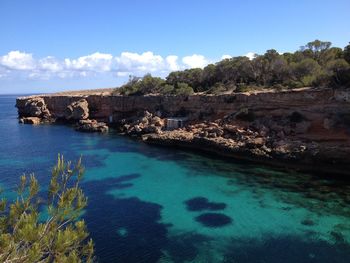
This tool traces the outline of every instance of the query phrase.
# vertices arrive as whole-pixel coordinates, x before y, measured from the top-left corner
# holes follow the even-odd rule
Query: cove
[[[11,193],[18,181],[18,177],[23,173],[35,172],[41,184],[45,185],[58,153],[64,154],[66,159],[76,160],[82,154],[86,171],[83,188],[89,198],[89,204],[84,214],[90,232],[96,246],[96,256],[100,262],[350,262],[350,186],[348,181],[332,180],[313,174],[283,171],[247,162],[222,159],[180,150],[148,145],[111,133],[103,135],[78,133],[66,126],[49,125],[31,126],[18,124],[14,96],[0,96],[0,186]]]

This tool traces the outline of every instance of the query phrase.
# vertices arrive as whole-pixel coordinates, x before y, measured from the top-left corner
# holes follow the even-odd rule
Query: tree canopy
[[[168,95],[188,95],[194,92],[211,93],[216,94],[224,92],[237,92],[252,89],[269,89],[273,88],[282,89],[306,87],[343,87],[347,88],[350,87],[350,44],[344,48],[332,47],[332,42],[316,40],[306,44],[292,54],[288,52],[281,54],[273,49],[268,50],[262,55],[257,55],[252,59],[242,56],[225,59],[214,64],[210,64],[203,68],[195,68],[172,72],[164,79],[152,76],[148,74],[141,78],[131,77],[128,83],[115,90],[115,94],[130,95],[161,94]]]
[[[80,160],[74,166],[69,162],[64,161],[63,156],[59,156],[57,163],[53,168],[46,201],[40,198],[38,182],[34,175],[28,176],[24,175],[20,178],[20,182],[17,190],[18,196],[13,202],[8,202],[3,198],[0,203],[0,262],[16,263],[49,262],[67,262],[71,263],[80,262],[92,262],[93,256],[93,244],[92,240],[87,240],[89,235],[84,220],[80,219],[81,212],[87,204],[87,199],[79,186],[84,170]]]

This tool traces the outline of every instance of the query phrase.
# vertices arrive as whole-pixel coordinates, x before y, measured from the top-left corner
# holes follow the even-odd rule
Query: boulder
[[[76,130],[78,131],[85,132],[98,132],[103,133],[108,132],[109,129],[105,122],[98,122],[95,120],[80,120],[77,124]]]
[[[214,129],[211,129],[211,131],[208,131],[214,133],[218,136],[216,137],[220,137],[224,135],[224,130],[223,130],[220,128],[212,128]]]
[[[201,137],[208,137],[209,133],[206,131],[202,131],[204,132],[200,132],[199,135]]]
[[[143,133],[153,133],[160,134],[161,132],[161,128],[159,127],[154,125],[150,125],[143,129]]]
[[[87,119],[89,116],[89,111],[88,104],[87,100],[83,99],[81,99],[81,100],[73,102],[68,106],[67,107],[64,113],[64,118],[68,120],[80,120]]]
[[[165,123],[164,124],[164,119],[163,121],[160,117],[156,116],[152,118],[151,123],[152,124],[158,127],[164,127]]]
[[[217,134],[213,132],[209,132],[207,137],[210,138],[216,138],[217,136]]]
[[[141,123],[145,125],[148,125],[149,123],[149,121],[147,117],[143,117],[141,120]]]
[[[234,134],[236,134],[238,129],[237,130],[237,126],[227,124],[223,126],[223,128],[226,132]]]
[[[148,118],[152,118],[153,115],[151,115],[153,114],[147,111],[144,111],[143,114],[144,117]]]
[[[19,123],[28,124],[37,125],[41,123],[41,119],[37,117],[24,117],[20,119],[19,122]]]
[[[137,133],[141,133],[142,131],[141,127],[139,125],[135,125],[134,128],[134,129]]]
[[[254,148],[263,146],[265,143],[265,139],[261,137],[256,137],[258,138],[248,138],[246,142],[246,146],[249,148]]]

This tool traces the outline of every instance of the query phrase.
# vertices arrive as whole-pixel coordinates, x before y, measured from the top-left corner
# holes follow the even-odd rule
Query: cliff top
[[[116,89],[112,88],[106,88],[104,89],[91,89],[87,90],[67,91],[58,92],[54,93],[40,94],[30,96],[20,97],[23,98],[32,97],[55,96],[87,96],[94,95],[107,96],[112,95],[112,92]],[[309,90],[316,90],[315,88],[305,87],[304,88],[300,88],[284,90],[279,91],[274,89],[252,90],[244,92],[232,93],[213,94],[199,93],[195,93],[191,95],[195,96],[197,95],[210,96],[231,95],[240,93],[241,94],[250,95],[254,94],[269,93],[280,93],[295,92],[299,92]],[[148,94],[150,95],[145,95],[148,96],[164,96],[160,94]],[[119,95],[119,96],[123,96],[124,95]]]
[[[71,96],[90,95],[110,95],[114,88],[106,88],[104,89],[92,89],[84,90],[72,91],[68,91],[58,92],[50,94],[48,95],[55,96]]]

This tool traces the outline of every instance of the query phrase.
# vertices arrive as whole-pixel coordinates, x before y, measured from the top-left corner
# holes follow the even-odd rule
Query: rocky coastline
[[[283,167],[334,174],[350,175],[350,91],[326,89],[303,89],[278,92],[244,93],[216,96],[196,95],[184,97],[178,96],[129,96],[97,95],[44,95],[18,98],[16,104],[19,116],[19,122],[26,124],[35,124],[60,122],[73,124],[78,131],[89,132],[107,132],[111,127],[123,134],[139,138],[146,143],[195,149],[201,151]],[[170,126],[169,119],[184,120],[179,127]]]

